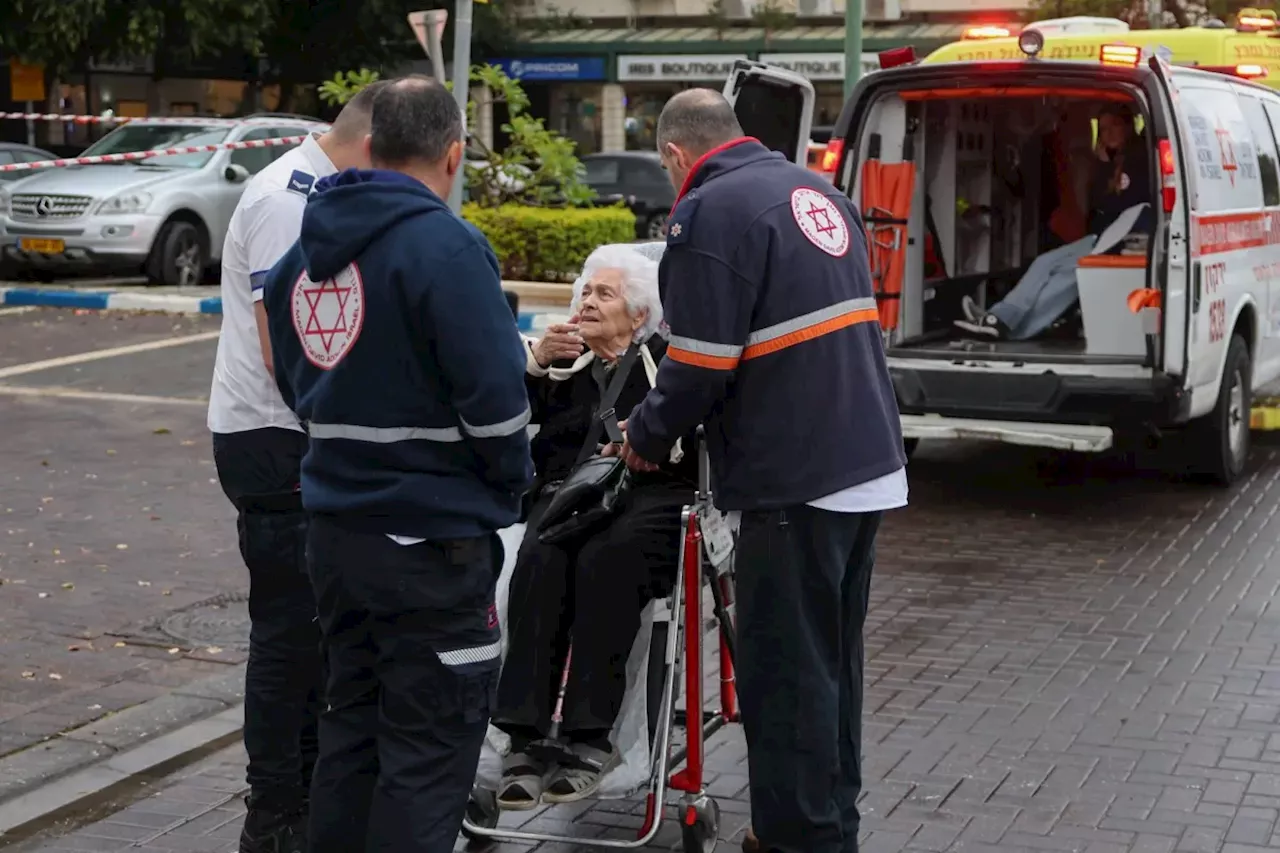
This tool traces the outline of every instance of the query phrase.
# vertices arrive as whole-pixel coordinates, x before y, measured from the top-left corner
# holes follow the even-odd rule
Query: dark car
[[[581,159],[585,167],[585,182],[596,191],[599,203],[625,202],[635,215],[637,223],[637,238],[642,239],[661,239],[665,236],[666,218],[675,200],[675,192],[656,152],[629,151],[587,155]]]
[[[47,151],[19,143],[0,142],[0,166],[16,163],[44,161],[58,159],[56,155]],[[33,174],[28,170],[18,170],[14,171],[0,171],[0,182],[9,182]]]

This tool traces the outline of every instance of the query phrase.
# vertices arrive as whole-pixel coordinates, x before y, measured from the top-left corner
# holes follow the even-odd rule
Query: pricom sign
[[[748,59],[745,54],[737,55],[688,55],[618,56],[618,82],[722,82],[728,78],[735,61]]]

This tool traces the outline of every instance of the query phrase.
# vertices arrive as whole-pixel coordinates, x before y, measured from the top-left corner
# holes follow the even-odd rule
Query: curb
[[[244,664],[223,673],[193,682],[186,686],[0,758],[0,847],[16,839],[23,831],[54,816],[111,793],[139,775],[175,769],[191,757],[233,743],[243,729]]]
[[[0,288],[0,305],[73,308],[91,310],[112,310],[147,311],[180,314],[196,314],[219,315],[223,312],[221,297],[203,297],[172,294],[155,294],[102,290],[48,289],[36,287]],[[522,333],[545,327],[550,316],[559,316],[544,312],[518,312],[518,326]]]

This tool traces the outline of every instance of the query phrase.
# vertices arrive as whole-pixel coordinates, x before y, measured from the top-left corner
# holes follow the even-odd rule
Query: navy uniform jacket
[[[833,185],[748,137],[710,151],[693,169],[669,220],[668,245],[659,269],[670,342],[653,390],[631,414],[627,426],[630,445],[646,461],[665,458],[676,438],[705,422],[717,506],[726,510],[765,509],[799,505],[894,472],[905,465],[898,407],[886,366],[863,229],[856,209]]]

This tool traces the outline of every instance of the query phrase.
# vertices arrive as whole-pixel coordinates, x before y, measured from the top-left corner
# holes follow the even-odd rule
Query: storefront
[[[545,118],[547,128],[575,142],[580,155],[601,151],[603,146],[604,82],[607,78],[607,64],[603,57],[538,57],[501,59],[492,62],[511,78],[519,81],[530,100],[529,111],[533,116]],[[502,148],[505,143],[498,128],[507,121],[504,105],[494,104],[493,124],[496,144]]]
[[[735,61],[747,58],[746,54],[680,55],[618,55],[616,79],[624,88],[624,112],[626,148],[630,150],[653,150],[656,145],[656,127],[659,114],[669,98],[683,89],[701,86],[720,87],[727,79]]]

